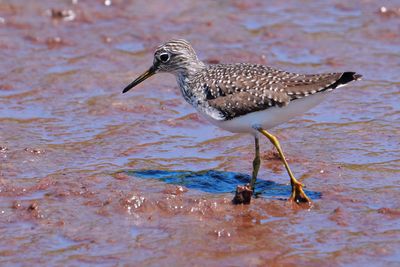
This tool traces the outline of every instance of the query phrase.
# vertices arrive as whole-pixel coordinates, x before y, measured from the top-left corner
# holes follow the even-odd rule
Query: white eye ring
[[[169,61],[170,57],[169,53],[163,53],[159,55],[159,58],[161,62],[165,62],[164,63]]]

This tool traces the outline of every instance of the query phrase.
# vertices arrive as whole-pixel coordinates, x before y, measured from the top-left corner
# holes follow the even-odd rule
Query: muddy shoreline
[[[400,5],[391,1],[377,3],[366,1],[335,1],[310,3],[293,1],[272,4],[262,1],[249,2],[173,1],[167,6],[160,1],[17,1],[0,1],[0,265],[77,265],[214,266],[283,266],[306,265],[396,266],[400,261],[400,206],[398,178],[400,174],[399,103]],[[335,92],[323,103],[306,114],[271,130],[280,140],[294,174],[307,185],[305,189],[315,203],[310,210],[287,204],[290,188],[285,170],[268,141],[261,143],[262,160],[256,198],[248,205],[232,205],[231,201],[237,185],[247,183],[251,173],[253,154],[253,138],[227,133],[207,123],[182,99],[173,77],[165,74],[153,77],[127,94],[121,95],[122,88],[151,65],[153,48],[174,36],[188,39],[205,62],[212,63],[248,62],[266,64],[290,71],[306,73],[355,70],[363,75],[363,80]]]

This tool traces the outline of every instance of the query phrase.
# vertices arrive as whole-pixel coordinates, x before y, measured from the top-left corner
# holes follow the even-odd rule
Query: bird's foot
[[[312,204],[311,200],[306,194],[303,190],[303,184],[300,184],[302,183],[295,181],[297,182],[292,182],[292,192],[290,198],[287,200],[290,202],[298,204],[303,203],[310,205]]]
[[[247,185],[237,186],[237,187],[234,198],[233,197],[232,203],[236,205],[241,204],[250,204],[253,191],[251,188],[250,184],[245,184]]]

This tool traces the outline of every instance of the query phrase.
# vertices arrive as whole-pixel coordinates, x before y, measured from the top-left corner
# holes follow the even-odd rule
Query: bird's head
[[[194,50],[191,46],[186,40],[180,39],[173,39],[157,47],[154,54],[153,64],[149,69],[137,78],[124,89],[123,92],[124,93],[128,91],[135,86],[151,76],[159,72],[164,72],[171,73],[175,75],[189,75],[195,73],[204,67],[204,63],[199,60]]]

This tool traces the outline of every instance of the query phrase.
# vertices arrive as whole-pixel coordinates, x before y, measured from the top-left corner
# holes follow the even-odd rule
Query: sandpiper
[[[329,91],[345,85],[352,81],[361,79],[361,75],[354,72],[349,72],[314,74],[300,74],[288,72],[263,65],[243,63],[231,64],[216,64],[208,65],[199,60],[190,43],[182,39],[173,39],[157,47],[154,54],[153,65],[124,89],[123,94],[157,72],[166,72],[175,75],[180,90],[185,100],[189,103],[204,117],[213,124],[225,130],[235,133],[247,133],[253,135],[255,140],[255,157],[253,161],[252,177],[248,186],[253,193],[260,164],[259,138],[260,134],[268,138],[277,150],[290,178],[292,190],[289,200],[296,203],[303,202],[311,203],[310,199],[303,190],[303,186],[294,176],[285,158],[278,139],[267,130],[303,113],[320,103],[326,96]]]

